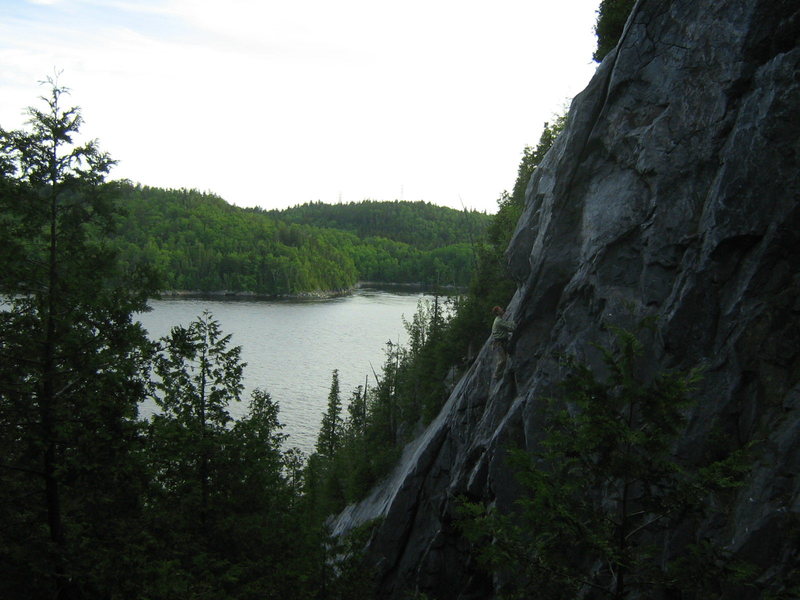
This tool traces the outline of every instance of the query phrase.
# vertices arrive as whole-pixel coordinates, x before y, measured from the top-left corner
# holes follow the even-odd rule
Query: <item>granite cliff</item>
[[[800,565],[800,155],[800,5],[794,0],[638,0],[616,50],[607,56],[586,89],[572,102],[567,127],[529,181],[525,209],[506,254],[519,288],[509,307],[518,327],[514,337],[513,373],[492,382],[492,350],[488,343],[454,390],[440,415],[417,440],[408,446],[395,472],[362,503],[347,508],[334,522],[338,533],[372,519],[380,519],[367,551],[380,576],[380,597],[405,599],[409,591],[421,591],[433,598],[484,598],[492,595],[492,581],[475,569],[466,545],[453,526],[454,505],[459,495],[509,507],[517,490],[504,458],[509,443],[533,449],[541,437],[542,400],[564,375],[554,355],[567,352],[599,367],[600,362],[590,343],[606,341],[605,322],[627,326],[643,316],[655,316],[657,325],[646,341],[645,369],[653,371],[705,365],[705,375],[677,451],[688,457],[735,449],[756,441],[757,454],[731,507],[697,532],[758,568],[753,597],[782,592]]]

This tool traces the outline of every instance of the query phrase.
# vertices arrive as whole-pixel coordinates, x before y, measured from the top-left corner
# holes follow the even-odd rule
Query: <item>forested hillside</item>
[[[520,192],[564,123],[546,127],[537,148],[526,148],[513,193],[502,196],[489,233],[474,246],[470,238],[446,238],[426,228],[439,210],[410,203],[424,215],[421,220],[406,212],[406,203],[374,203],[330,210],[369,214],[382,208],[397,208],[362,229],[344,215],[333,217],[341,231],[304,217],[235,208],[212,194],[104,182],[115,161],[94,142],[76,146],[82,118],[80,109],[65,103],[69,91],[50,78],[41,106],[28,108],[28,129],[0,131],[0,290],[4,295],[0,321],[0,599],[56,598],[70,600],[213,598],[221,600],[388,598],[376,585],[388,582],[363,553],[374,529],[424,559],[441,559],[436,568],[414,570],[444,592],[434,595],[419,587],[400,598],[453,598],[458,591],[451,582],[465,572],[452,553],[500,546],[461,539],[451,512],[440,522],[438,509],[454,501],[452,494],[425,504],[432,491],[446,485],[453,464],[477,460],[483,450],[465,451],[451,432],[436,436],[442,450],[417,452],[436,467],[414,470],[425,482],[410,480],[396,491],[411,494],[419,502],[397,520],[370,519],[347,536],[330,537],[329,513],[364,495],[383,478],[407,441],[437,414],[458,374],[467,368],[480,373],[474,352],[488,337],[490,306],[507,303],[515,287],[502,254],[522,207]],[[385,364],[347,398],[335,370],[315,454],[307,458],[295,449],[286,450],[276,401],[262,388],[243,399],[241,351],[208,312],[153,342],[136,319],[157,289],[240,290],[277,294],[348,287],[359,278],[439,282],[466,280],[474,260],[478,267],[465,297],[424,303],[407,324],[409,348],[388,344]],[[485,411],[484,383],[477,381],[458,421],[501,416]],[[462,489],[473,492],[485,481],[505,482],[480,467]],[[410,525],[433,524],[436,538],[422,548]],[[541,565],[519,552],[501,566],[525,576],[518,564]],[[538,587],[536,598],[563,598],[571,589]],[[445,229],[461,227],[462,213],[444,210]],[[161,412],[143,419],[137,411],[143,402],[154,402]],[[725,581],[725,564],[716,563],[703,577]],[[582,541],[594,531],[581,528],[557,539]],[[560,516],[547,522],[545,543],[565,521]],[[246,400],[247,412],[234,419],[228,407]],[[521,345],[516,355],[528,362],[540,356]],[[403,565],[388,553],[381,555],[379,567]],[[156,282],[137,264],[152,265],[162,278]],[[573,574],[573,545],[561,571]],[[475,578],[486,583],[502,579],[489,571]],[[552,509],[573,508],[553,495]],[[741,597],[701,594],[702,590],[684,598]],[[481,566],[477,557],[464,561],[471,570]],[[787,411],[788,400],[771,408]],[[402,238],[416,229],[420,237]]]
[[[327,412],[324,416],[316,452],[309,458],[306,468],[306,493],[309,504],[321,519],[363,498],[373,486],[388,474],[406,444],[438,414],[459,375],[470,365],[491,329],[491,308],[497,304],[507,306],[515,287],[504,259],[503,254],[523,207],[526,183],[565,126],[567,116],[557,116],[552,123],[545,123],[538,144],[524,148],[512,193],[504,192],[498,200],[498,211],[477,246],[476,266],[468,291],[457,298],[443,299],[439,297],[419,305],[417,312],[405,323],[409,341],[407,348],[388,343],[386,350],[386,360],[372,387],[355,389],[346,408],[339,397],[337,375],[333,377]],[[313,204],[299,207],[311,215],[317,210]],[[367,215],[372,207],[353,207],[352,215],[359,214],[357,208],[367,208]]]
[[[462,212],[425,203],[371,202],[339,206],[313,204],[277,212],[238,208],[213,195],[192,190],[170,190],[116,183],[115,195],[124,215],[117,239],[125,264],[145,263],[155,267],[160,277],[162,290],[173,290],[249,292],[268,295],[293,295],[350,289],[359,280],[392,283],[414,283],[463,286],[468,283],[474,260],[474,239],[483,233],[490,216],[474,212]]]
[[[285,222],[334,228],[355,233],[361,238],[384,238],[428,250],[475,240],[481,237],[490,221],[489,215],[475,211],[458,211],[421,201],[395,201],[389,202],[370,200],[343,204],[307,203],[279,211],[269,211],[270,215]]]
[[[122,184],[116,197],[124,216],[118,235],[124,261],[130,263],[142,262],[156,266],[163,289],[210,291],[244,291],[268,294],[294,294],[318,290],[337,290],[349,288],[357,282],[357,272],[349,248],[357,241],[354,236],[335,231],[283,224],[268,217],[232,206],[217,196],[192,190],[170,190]]]
[[[758,0],[673,2],[609,0],[600,6],[624,18],[624,6],[633,6],[621,40],[608,54],[585,90],[573,100],[563,131],[527,180],[525,197],[504,255],[516,287],[504,307],[515,328],[509,343],[510,360],[482,335],[483,347],[430,425],[406,446],[396,467],[360,503],[348,505],[332,524],[337,534],[371,525],[363,571],[375,570],[375,597],[389,600],[474,598],[755,600],[800,598],[800,488],[798,484],[800,413],[800,322],[796,299],[800,293],[800,222],[796,108],[800,103],[800,23],[797,3]],[[329,469],[349,477],[360,454],[342,445]]]

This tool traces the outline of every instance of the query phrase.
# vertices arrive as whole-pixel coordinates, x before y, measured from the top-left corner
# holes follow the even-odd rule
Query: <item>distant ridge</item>
[[[280,211],[235,207],[215,195],[188,189],[170,190],[116,182],[114,193],[126,215],[114,240],[127,267],[146,263],[159,273],[161,290],[189,290],[200,293],[246,293],[267,296],[325,296],[352,289],[360,279],[372,282],[466,287],[471,277],[476,243],[481,239],[491,217],[483,213],[459,211],[422,202],[366,202],[347,205],[308,204]]]
[[[458,210],[422,201],[390,201],[362,200],[364,201],[336,204],[327,204],[320,202],[307,203],[278,211],[268,211],[270,216],[287,222],[342,230],[357,234],[360,238],[381,237],[428,250],[454,244],[477,240],[482,236],[491,220],[491,216],[477,211]]]

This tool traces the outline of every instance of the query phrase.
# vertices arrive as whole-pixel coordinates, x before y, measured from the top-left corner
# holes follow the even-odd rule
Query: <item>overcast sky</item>
[[[24,125],[23,110],[48,90],[37,83],[60,69],[60,83],[71,89],[70,103],[81,107],[85,121],[82,131],[120,162],[111,175],[151,186],[208,190],[237,205],[281,208],[309,201],[417,200],[494,212],[499,194],[512,188],[524,146],[536,144],[542,129],[587,84],[596,67],[590,58],[596,42],[592,32],[599,0],[404,0],[400,2],[373,0],[1,0],[0,5],[0,126],[9,130]]]

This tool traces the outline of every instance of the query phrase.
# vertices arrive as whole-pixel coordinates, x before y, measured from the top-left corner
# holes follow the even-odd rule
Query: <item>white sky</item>
[[[24,125],[23,111],[48,90],[37,83],[60,69],[60,83],[71,89],[70,103],[81,107],[85,122],[82,131],[120,162],[111,176],[158,187],[199,189],[216,193],[235,205],[281,208],[309,201],[417,200],[494,212],[500,192],[512,189],[523,148],[537,143],[544,121],[550,121],[587,84],[595,69],[593,27],[599,0],[287,0],[0,0],[0,128],[15,129]]]

